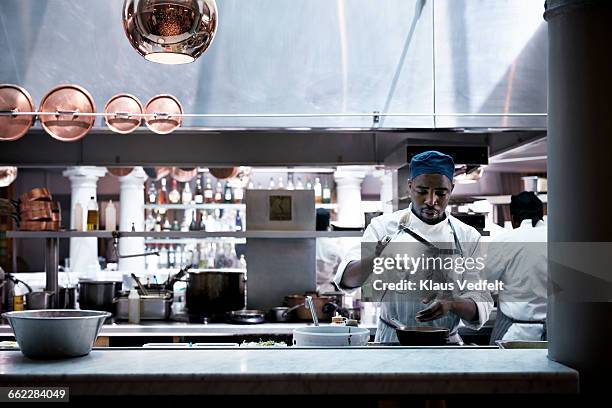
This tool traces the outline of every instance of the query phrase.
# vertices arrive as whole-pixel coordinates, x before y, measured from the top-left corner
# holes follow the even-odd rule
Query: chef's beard
[[[434,220],[430,220],[422,217],[419,213],[415,211],[414,206],[412,209],[413,214],[419,218],[420,220],[429,225],[435,225],[445,220],[446,218],[446,212],[442,210],[442,216]]]

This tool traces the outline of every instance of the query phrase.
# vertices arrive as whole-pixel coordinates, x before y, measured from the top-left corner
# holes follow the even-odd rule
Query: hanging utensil
[[[25,112],[34,112],[35,110],[32,98],[26,90],[16,85],[6,84],[0,84],[0,112],[14,113]],[[18,139],[25,135],[34,122],[34,115],[13,115],[9,116],[0,116],[0,141],[13,141]]]
[[[310,311],[314,325],[317,326],[319,325],[317,316],[313,302],[311,296],[306,296],[306,299],[307,305]]]
[[[146,296],[148,295],[148,291],[146,289],[142,284],[137,276],[133,273],[131,273],[131,276],[136,283],[142,295]]]
[[[145,122],[148,128],[154,132],[160,134],[169,134],[177,128],[181,126],[183,110],[182,106],[176,97],[166,94],[161,94],[155,96],[148,101],[145,107],[145,113],[153,115],[146,117]]]
[[[76,85],[68,84],[58,86],[49,91],[43,98],[40,105],[39,112],[52,114],[47,114],[39,115],[39,119],[44,130],[55,139],[62,141],[75,141],[84,137],[94,125],[95,121],[95,116],[90,116],[86,114],[96,113],[95,104],[93,98],[89,92],[83,88]]]
[[[122,134],[127,134],[132,132],[138,128],[142,122],[142,116],[134,116],[134,114],[139,115],[143,114],[144,109],[139,99],[131,94],[122,93],[113,96],[109,99],[104,108],[104,113],[114,115],[104,117],[106,125],[114,132]]]

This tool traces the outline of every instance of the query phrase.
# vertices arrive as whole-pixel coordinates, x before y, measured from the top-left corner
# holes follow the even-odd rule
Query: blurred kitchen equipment
[[[54,307],[55,293],[50,291],[38,291],[34,292],[30,292],[25,295],[25,306],[26,310],[34,310],[53,309]]]
[[[313,303],[312,296],[306,296],[306,302],[311,315],[311,317],[315,326],[319,325],[316,311]]]
[[[76,287],[60,287],[59,291],[58,306],[57,304],[58,309],[76,309]]]
[[[145,118],[145,122],[148,128],[154,132],[160,134],[169,134],[177,128],[181,126],[183,109],[182,106],[176,97],[166,94],[161,94],[155,96],[148,101],[145,107],[145,114],[154,114],[154,117],[149,116]]]
[[[291,312],[289,307],[284,306],[282,307],[274,307],[269,310],[268,316],[268,320],[272,322],[287,322],[291,320]]]
[[[259,324],[265,322],[265,312],[258,310],[249,310],[245,309],[243,310],[239,310],[228,312],[228,318],[230,323],[239,324]]]
[[[146,59],[153,62],[164,64],[182,64],[192,62],[206,51],[212,43],[217,29],[218,17],[216,4],[214,0],[125,0],[122,17],[125,34],[136,51]]]
[[[27,357],[35,359],[51,359],[75,357],[89,354],[96,338],[106,318],[111,316],[109,312],[66,310],[41,310],[39,311],[19,311],[5,313],[1,315],[7,319],[13,331],[21,352]]]
[[[13,113],[26,112],[34,112],[35,110],[32,98],[28,92],[23,88],[16,85],[8,84],[0,84],[0,112],[9,112]],[[34,115],[13,116],[0,116],[0,141],[12,141],[20,138],[25,135],[34,122]]]
[[[43,187],[37,187],[39,188],[34,188],[28,192],[24,193],[20,195],[20,210],[22,205],[28,205],[29,202],[36,201],[51,201],[51,195],[48,189]]]
[[[104,119],[107,126],[114,132],[122,134],[127,134],[132,132],[138,128],[142,122],[142,117],[140,116],[134,117],[133,114],[141,115],[144,111],[142,104],[138,98],[130,94],[120,93],[110,98],[103,109],[106,114],[112,114],[115,116],[105,116]]]
[[[164,292],[140,296],[140,320],[166,320],[170,317],[172,301],[173,299],[172,292]],[[122,292],[121,296],[118,299],[116,317],[121,320],[127,320],[129,316],[128,303],[128,292]]]
[[[6,167],[0,167],[0,187],[6,187],[13,183],[17,177],[18,170],[17,167],[8,166],[8,167],[4,166]],[[0,131],[1,133],[1,128]]]
[[[370,329],[348,326],[311,326],[295,329],[293,331],[293,345],[301,347],[326,347],[349,346],[367,346],[370,336]]]
[[[548,341],[527,341],[515,340],[509,341],[497,340],[496,342],[500,349],[548,349]]]
[[[342,309],[338,306],[342,304],[342,295],[320,295],[315,292],[304,295],[296,294],[285,296],[285,302],[290,309],[290,312],[295,310],[296,317],[300,320],[308,321],[312,319],[306,301],[306,297],[307,295],[311,296],[318,321],[330,321],[336,310]]]
[[[86,135],[93,126],[95,122],[95,116],[85,116],[81,114],[96,113],[95,104],[93,98],[89,92],[80,86],[69,84],[63,84],[52,89],[43,97],[39,108],[39,112],[47,112],[54,113],[53,115],[45,114],[39,115],[39,119],[44,130],[55,139],[62,141],[75,141],[80,139]]]
[[[409,327],[405,326],[394,318],[384,319],[381,316],[381,320],[388,325],[395,328],[398,339],[402,346],[434,346],[447,345],[449,338],[449,330],[445,328],[426,326],[421,326]]]
[[[191,181],[197,174],[197,168],[185,168],[173,167],[172,170],[172,177],[176,180],[180,182],[186,182],[184,183]]]
[[[141,295],[147,296],[148,295],[148,291],[146,289],[142,284],[137,276],[133,273],[131,273],[131,276],[132,278],[136,283]]]
[[[107,167],[107,171],[111,174],[116,177],[122,177],[128,175],[133,171],[133,167]]]
[[[215,178],[220,179],[225,179],[235,177],[238,173],[240,168],[236,167],[222,167],[220,168],[209,168],[209,171]]]
[[[188,272],[186,295],[186,307],[190,316],[197,317],[207,317],[224,320],[225,313],[242,309],[245,305],[245,273],[242,271],[224,271],[206,270]]]
[[[121,282],[111,281],[79,280],[78,287],[78,301],[81,310],[99,310],[103,311],[114,312],[115,307],[115,299],[120,294]]]

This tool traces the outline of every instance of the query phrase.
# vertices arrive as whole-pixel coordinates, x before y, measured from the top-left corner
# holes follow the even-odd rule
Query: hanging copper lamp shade
[[[123,10],[123,22],[125,33],[132,46],[147,60],[164,64],[180,64],[192,62],[207,50],[212,43],[217,27],[217,9],[215,0],[125,0]]]

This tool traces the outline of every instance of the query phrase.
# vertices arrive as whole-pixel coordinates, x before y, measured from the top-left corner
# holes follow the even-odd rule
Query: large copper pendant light
[[[125,0],[123,11],[123,23],[126,34],[132,46],[147,60],[164,64],[180,64],[192,62],[207,50],[213,40],[217,27],[218,14],[215,0]]]

